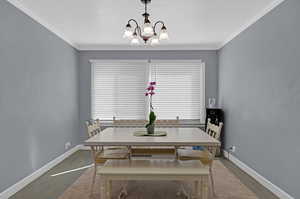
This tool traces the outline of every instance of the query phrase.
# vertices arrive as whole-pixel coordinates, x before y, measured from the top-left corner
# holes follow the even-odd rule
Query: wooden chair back
[[[158,126],[173,127],[178,127],[180,123],[179,121],[179,117],[177,115],[176,119],[168,119],[162,120],[158,120],[154,123]]]
[[[98,119],[94,120],[87,121],[85,122],[86,128],[87,133],[89,138],[90,138],[97,134],[101,132],[100,120]],[[103,147],[101,146],[91,146],[92,154],[95,159],[97,153],[102,151],[103,149]]]
[[[87,133],[89,138],[101,132],[101,129],[100,120],[98,119],[94,120],[88,121],[85,122],[86,128]]]
[[[213,137],[213,138],[218,139],[220,138],[221,132],[223,125],[223,123],[219,123],[219,125],[216,125],[211,123],[211,120],[212,119],[208,118],[207,128],[206,129],[206,133]]]
[[[96,119],[95,121],[94,119],[94,125],[96,132],[97,130],[99,134],[101,132],[101,128],[100,119]]]
[[[114,116],[113,121],[113,125],[117,127],[128,127],[126,126],[136,127],[134,126],[138,127],[146,125],[147,121],[145,120],[125,120],[123,119],[117,120]]]
[[[127,126],[134,127],[143,127],[149,122],[146,120],[142,120],[138,119],[136,120],[132,120],[116,119],[116,117],[113,117],[113,125],[116,127],[129,127]],[[178,127],[180,123],[179,122],[179,118],[177,115],[176,119],[171,119],[157,120],[155,121],[155,125],[159,126],[168,127]]]

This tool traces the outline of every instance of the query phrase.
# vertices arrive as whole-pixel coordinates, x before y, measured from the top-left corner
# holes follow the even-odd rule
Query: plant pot
[[[147,129],[147,133],[150,134],[154,134],[155,128],[155,124],[152,124],[148,126]]]

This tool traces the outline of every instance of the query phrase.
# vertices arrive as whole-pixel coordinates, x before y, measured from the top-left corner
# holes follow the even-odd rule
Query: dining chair
[[[203,147],[203,150],[194,150],[186,148],[181,148],[177,149],[177,154],[176,154],[178,159],[183,161],[194,160],[200,160],[203,164],[208,165],[209,165],[210,179],[211,185],[211,189],[214,196],[216,195],[214,186],[214,182],[212,170],[213,160],[214,160],[217,149],[218,148],[212,147]],[[219,125],[212,124],[210,119],[208,119],[208,121],[206,131],[207,134],[216,139],[219,139],[223,125],[223,123],[219,123]]]
[[[93,189],[97,172],[97,168],[98,166],[102,166],[107,160],[114,160],[112,159],[118,160],[122,160],[129,159],[130,157],[130,151],[128,147],[116,146],[102,147],[104,146],[91,146],[91,149],[92,159],[94,163],[94,171],[91,186],[91,191],[92,193]],[[89,138],[96,135],[101,132],[101,128],[100,121],[99,119],[95,120],[87,121],[85,123],[88,135]],[[127,193],[125,189],[124,193]]]
[[[178,128],[180,124],[179,116],[177,116],[176,119],[171,119],[157,120],[155,123],[155,124],[157,127],[161,127],[164,128],[162,127],[174,128]]]
[[[131,127],[136,128],[145,126],[147,122],[147,120],[137,119],[133,120],[135,119],[130,120],[128,119],[116,119],[116,117],[113,117],[113,127]]]

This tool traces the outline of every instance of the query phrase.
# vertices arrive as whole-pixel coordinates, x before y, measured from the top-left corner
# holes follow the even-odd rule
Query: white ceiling
[[[149,6],[150,20],[153,22],[157,20],[163,20],[168,28],[170,39],[155,49],[218,49],[283,1],[284,0],[153,0]],[[128,41],[122,38],[124,28],[129,18],[134,18],[142,22],[143,6],[139,0],[7,0],[40,23],[52,31],[75,47],[82,50],[129,49],[134,49],[130,46]]]

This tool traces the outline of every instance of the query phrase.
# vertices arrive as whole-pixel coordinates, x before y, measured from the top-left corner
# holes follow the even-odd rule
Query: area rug
[[[258,197],[250,190],[233,174],[218,160],[216,160],[213,167],[216,193],[217,197],[213,197],[210,193],[210,199],[258,199]],[[176,192],[179,187],[178,183],[170,181],[130,181],[127,188],[129,194],[126,199],[170,199],[181,198],[176,196]],[[93,172],[93,168],[91,168],[86,171],[78,178],[76,182],[69,187],[58,199],[100,199],[99,186],[100,179],[98,176],[95,184],[93,193],[90,192],[90,185],[92,177]],[[122,182],[113,182],[112,198],[117,199],[121,188]],[[184,182],[189,192],[192,188],[191,182]]]

